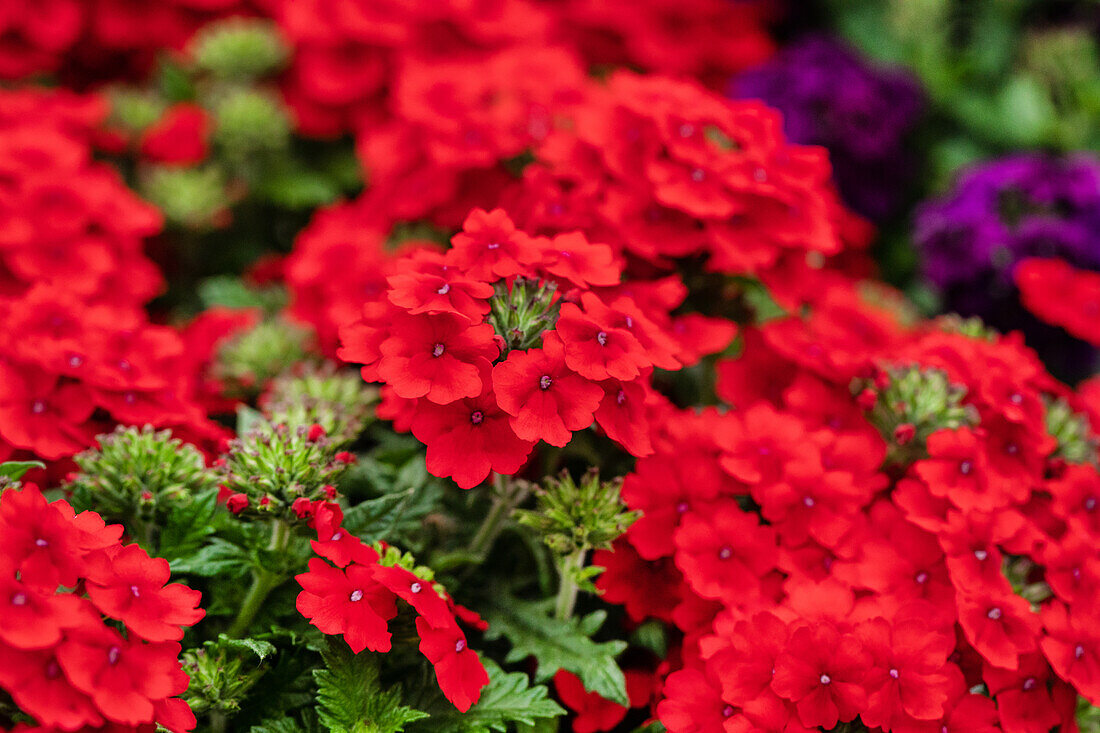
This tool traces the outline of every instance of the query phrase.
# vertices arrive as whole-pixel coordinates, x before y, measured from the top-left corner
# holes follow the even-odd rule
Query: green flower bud
[[[1085,415],[1073,412],[1064,399],[1059,398],[1047,401],[1045,416],[1046,431],[1057,441],[1057,447],[1053,456],[1070,463],[1088,463],[1096,460],[1097,442],[1096,437],[1092,435],[1088,419]]]
[[[277,377],[262,401],[266,413],[273,423],[283,423],[291,427],[320,425],[334,445],[343,446],[354,441],[373,417],[371,408],[378,396],[378,389],[365,383],[356,371],[340,370],[330,361],[318,366],[306,365],[300,370]]]
[[[197,715],[211,711],[223,713],[232,713],[239,710],[241,701],[264,673],[263,659],[275,650],[268,642],[230,639],[223,634],[217,641],[209,641],[201,648],[186,650],[181,656],[182,669],[190,676],[190,684],[182,697]],[[258,664],[252,662],[258,654],[262,654]]]
[[[221,173],[217,168],[211,166],[200,168],[179,168],[152,166],[141,179],[139,185],[141,195],[160,209],[170,223],[190,229],[207,229],[216,227],[225,216],[228,197],[225,182]]]
[[[505,341],[504,356],[511,349],[525,350],[540,345],[543,331],[554,328],[561,303],[554,300],[556,284],[518,276],[512,282],[510,291],[505,283],[496,284],[496,293],[491,297],[489,321],[498,335]]]
[[[155,544],[155,527],[164,526],[166,516],[177,508],[188,505],[198,493],[217,487],[217,475],[206,466],[202,453],[194,447],[173,438],[170,430],[156,431],[149,425],[142,428],[120,426],[112,433],[98,436],[99,447],[82,452],[74,457],[79,470],[66,488],[71,494],[71,503],[77,511],[95,510],[108,522],[120,522],[149,549]]]
[[[998,337],[997,331],[986,326],[982,320],[976,316],[964,318],[956,314],[948,314],[935,319],[936,325],[945,332],[959,334],[977,340],[992,342],[996,341]]]
[[[290,121],[280,102],[271,94],[254,89],[234,88],[215,102],[212,111],[215,122],[214,139],[229,159],[238,163],[251,156],[285,149],[289,145],[290,133]]]
[[[626,510],[620,498],[621,479],[605,482],[600,481],[598,470],[594,468],[584,474],[579,484],[564,470],[557,479],[548,477],[534,491],[537,501],[536,510],[517,510],[514,515],[519,524],[532,528],[542,536],[545,543],[558,555],[569,555],[595,549],[607,549],[639,517],[639,513]]]
[[[976,425],[979,419],[976,409],[963,403],[966,393],[966,388],[951,383],[943,370],[912,365],[888,368],[878,380],[853,380],[852,394],[871,395],[874,403],[863,406],[868,409],[868,419],[881,433],[891,447],[887,463],[905,465],[926,456],[926,443],[928,436],[937,431]]]
[[[218,351],[213,368],[214,376],[225,383],[227,391],[236,395],[252,397],[258,395],[270,380],[307,359],[311,334],[307,329],[281,319],[275,319],[262,322],[255,327],[227,341]]]
[[[162,99],[143,90],[120,87],[114,87],[108,93],[111,109],[108,125],[133,133],[141,132],[159,120],[167,108],[167,103]]]
[[[231,18],[210,24],[197,33],[192,42],[191,51],[196,64],[201,69],[223,79],[236,80],[255,79],[275,73],[284,65],[289,55],[287,46],[279,34],[276,24],[267,20],[239,18]]]
[[[312,435],[308,427],[302,426],[292,429],[282,424],[274,425],[260,420],[246,433],[230,442],[229,451],[219,469],[220,483],[232,494],[240,493],[248,497],[248,504],[242,515],[247,517],[270,516],[293,522],[299,520],[290,508],[295,500],[303,497],[311,501],[332,498],[332,487],[348,465],[331,441],[325,435]]]

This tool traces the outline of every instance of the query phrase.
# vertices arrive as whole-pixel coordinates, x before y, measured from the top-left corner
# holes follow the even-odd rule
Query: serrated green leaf
[[[276,649],[274,645],[269,642],[252,638],[236,639],[231,638],[224,634],[220,634],[219,639],[221,646],[231,649],[251,651],[257,655],[261,662],[270,656],[276,653]]]
[[[13,481],[17,481],[30,470],[35,468],[44,469],[46,465],[37,461],[9,461],[0,464],[0,477],[4,477]]]
[[[322,654],[326,667],[313,672],[318,687],[317,698],[317,712],[322,724],[330,730],[340,733],[397,733],[404,730],[408,723],[427,717],[426,713],[401,704],[401,688],[397,685],[384,690],[380,683],[377,657],[370,653],[353,654],[342,641],[330,640]]]
[[[483,657],[482,661],[489,675],[489,684],[482,690],[480,700],[464,714],[452,708],[445,712],[433,715],[427,720],[413,726],[410,730],[436,733],[506,733],[509,723],[532,727],[565,714],[565,710],[548,696],[548,689],[542,685],[530,685],[527,675],[519,672],[506,673],[490,659]]]
[[[251,559],[246,549],[219,538],[213,538],[209,544],[199,550],[194,554],[171,563],[173,573],[194,575],[201,577],[222,577],[229,579],[245,576],[251,567]]]
[[[184,558],[199,551],[206,537],[215,531],[212,521],[217,511],[217,489],[211,489],[192,496],[191,500],[173,506],[166,519],[158,540],[158,554],[171,562],[178,558]]]
[[[343,526],[348,531],[369,543],[389,537],[389,532],[402,520],[404,507],[412,500],[415,489],[409,489],[399,493],[389,494],[362,502],[350,508],[345,512]]]
[[[502,601],[488,614],[489,628],[485,637],[490,640],[505,637],[513,646],[505,659],[506,663],[517,662],[532,656],[538,660],[537,680],[544,681],[550,679],[558,670],[564,669],[577,675],[587,690],[622,705],[628,705],[624,674],[614,659],[627,647],[626,642],[619,640],[595,642],[590,638],[599,628],[607,617],[605,611],[596,611],[581,619],[560,620],[548,614],[550,604],[546,602],[529,602],[498,595]]]

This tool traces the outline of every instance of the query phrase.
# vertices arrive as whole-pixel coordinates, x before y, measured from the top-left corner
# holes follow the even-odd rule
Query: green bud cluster
[[[219,463],[218,471],[221,484],[232,494],[244,494],[250,501],[243,513],[247,516],[267,516],[295,521],[290,505],[303,496],[311,501],[328,498],[325,488],[334,484],[349,464],[337,456],[336,446],[324,435],[311,436],[308,426],[299,426],[293,429],[283,424],[272,425],[260,419],[242,436],[230,441],[228,452]]]
[[[877,398],[868,412],[868,418],[892,447],[888,463],[907,464],[925,456],[927,438],[936,431],[976,425],[980,419],[976,409],[963,403],[967,392],[965,387],[951,383],[945,371],[935,368],[926,368],[919,365],[890,367],[883,372],[885,379],[877,385],[874,380],[857,379],[852,383],[853,394],[872,394]]]
[[[112,127],[134,133],[141,132],[159,120],[167,108],[167,101],[145,91],[126,87],[114,87],[108,93],[111,109],[109,123]]]
[[[260,78],[277,72],[286,62],[289,52],[274,23],[266,20],[245,18],[232,18],[209,24],[197,33],[192,41],[191,53],[197,67],[221,79],[241,81]]]
[[[215,100],[211,111],[215,122],[214,139],[234,164],[240,163],[253,156],[285,149],[289,144],[291,126],[288,116],[276,97],[269,92],[246,88],[231,88]]]
[[[318,366],[306,364],[301,368],[276,377],[262,400],[263,407],[273,423],[283,423],[293,429],[299,426],[321,425],[334,446],[344,446],[354,441],[372,418],[372,406],[377,399],[378,389],[363,382],[358,373],[348,370],[339,370],[333,362],[326,362]]]
[[[120,426],[113,433],[97,436],[98,447],[84,451],[73,458],[79,470],[66,488],[71,494],[73,507],[80,511],[91,509],[100,513],[107,522],[122,522],[140,541],[153,540],[144,530],[164,525],[165,517],[176,508],[189,504],[197,494],[215,487],[218,483],[215,472],[207,468],[202,454],[194,447],[173,438],[170,430],[156,431],[149,425],[142,428]]]
[[[310,335],[308,330],[282,319],[270,319],[262,322],[253,328],[227,341],[219,350],[214,363],[213,374],[225,384],[229,392],[245,396],[254,396],[260,393],[268,382],[307,358]]]
[[[169,222],[178,226],[199,230],[214,228],[226,211],[228,195],[223,175],[219,169],[213,166],[186,168],[151,166],[138,182],[143,197],[162,211]]]
[[[1067,402],[1061,398],[1046,401],[1045,421],[1047,432],[1058,442],[1054,456],[1070,463],[1089,463],[1096,461],[1098,445],[1096,437],[1092,434],[1088,419],[1085,415],[1074,412]]]
[[[186,650],[181,656],[182,669],[190,676],[190,684],[182,697],[197,715],[212,711],[222,713],[234,713],[240,709],[240,702],[265,672],[265,666],[251,664],[248,660],[256,655],[258,649],[266,655],[274,651],[270,644],[248,640],[229,639],[223,634],[218,641],[209,641],[202,647]]]
[[[554,328],[561,303],[556,298],[556,284],[529,278],[517,277],[511,283],[511,288],[505,283],[497,283],[495,293],[490,299],[491,310],[489,320],[495,331],[504,341],[505,347],[502,356],[512,349],[524,350],[540,345],[543,331]]]
[[[638,512],[628,511],[620,498],[621,479],[601,483],[597,468],[592,468],[583,475],[579,483],[565,470],[557,478],[547,477],[541,486],[534,487],[537,505],[535,510],[516,510],[515,516],[518,523],[533,529],[541,535],[546,545],[558,555],[567,555],[594,549],[607,549],[640,516]]]
[[[962,335],[977,340],[992,342],[996,341],[999,333],[986,325],[981,318],[975,316],[964,318],[956,314],[948,314],[935,319],[936,324],[942,331]]]

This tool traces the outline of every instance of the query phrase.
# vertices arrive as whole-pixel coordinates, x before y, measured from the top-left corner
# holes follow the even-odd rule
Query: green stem
[[[486,556],[491,548],[493,543],[502,530],[505,522],[514,508],[527,497],[527,489],[516,485],[510,478],[497,473],[494,478],[493,502],[489,511],[472,539],[467,549],[470,555],[481,558]]]
[[[286,579],[285,575],[260,568],[253,571],[253,581],[237,615],[226,633],[232,638],[241,638],[249,628],[269,594]],[[272,551],[281,552],[286,549],[290,536],[290,529],[288,524],[280,519],[273,522],[271,539],[267,548]]]
[[[211,711],[210,716],[210,729],[212,733],[224,733],[226,729],[227,720],[224,712],[218,711]]]
[[[575,575],[584,567],[586,551],[582,549],[578,549],[563,558],[560,568],[559,588],[555,604],[555,617],[561,620],[566,620],[572,617],[579,590]]]

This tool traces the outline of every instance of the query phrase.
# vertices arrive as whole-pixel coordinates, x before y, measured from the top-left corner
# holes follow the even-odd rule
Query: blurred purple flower
[[[737,98],[759,98],[783,112],[787,137],[798,143],[821,145],[829,149],[836,182],[844,200],[856,211],[878,222],[895,213],[915,170],[905,140],[914,127],[923,108],[923,94],[914,79],[903,71],[875,69],[849,48],[827,37],[808,36],[790,45],[765,64],[738,75],[731,81],[730,94]]]
[[[1100,159],[1083,153],[1060,158],[1037,153],[1022,153],[983,163],[966,171],[944,197],[925,202],[916,211],[914,241],[922,256],[922,267],[925,278],[943,294],[945,307],[965,315],[980,315],[988,324],[1003,330],[1022,329],[1031,345],[1038,349],[1055,371],[1071,377],[1075,365],[1071,360],[1087,360],[1086,349],[1059,329],[1041,324],[1019,306],[1012,270],[1021,259],[1031,256],[1062,259],[1079,268],[1100,271]]]

